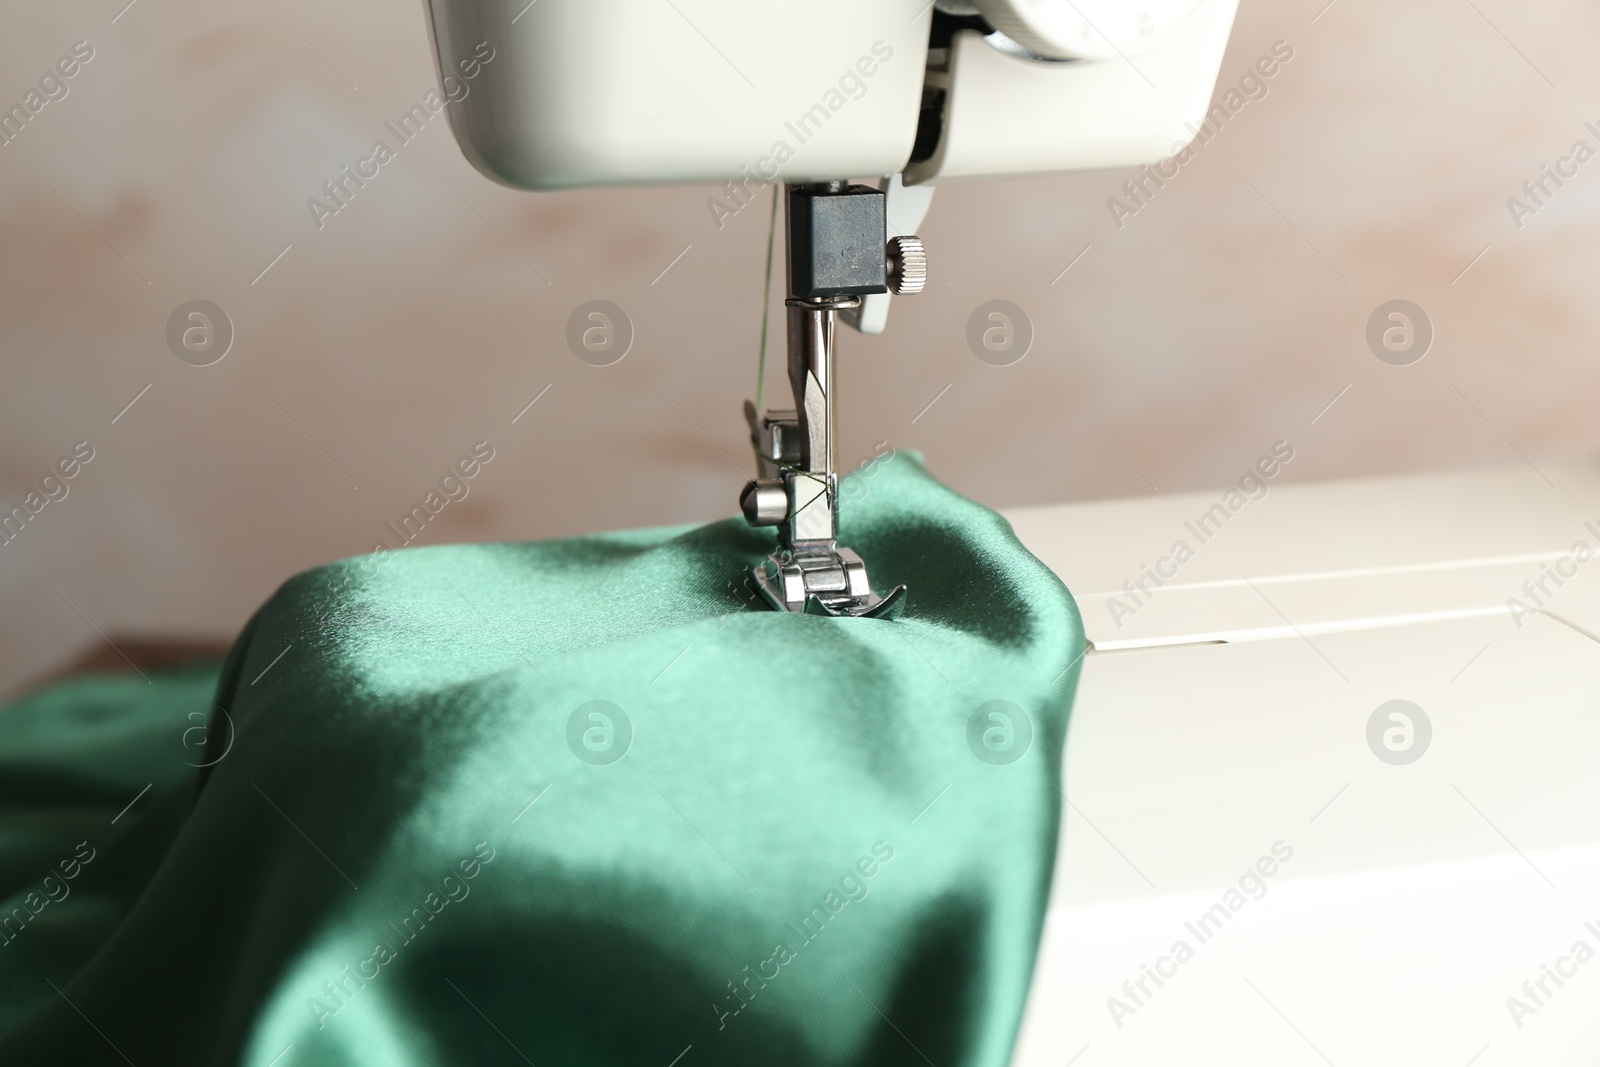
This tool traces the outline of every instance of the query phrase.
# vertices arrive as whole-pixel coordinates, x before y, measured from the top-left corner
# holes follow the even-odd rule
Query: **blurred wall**
[[[0,103],[18,102],[80,40],[94,55],[0,152],[0,505],[13,506],[80,440],[95,454],[0,554],[0,688],[9,690],[107,633],[230,633],[291,572],[368,549],[480,439],[495,455],[418,542],[552,537],[617,527],[710,519],[731,512],[748,466],[740,402],[753,392],[766,216],[747,210],[717,230],[699,188],[530,195],[495,186],[470,169],[439,118],[319,230],[305,202],[435,83],[421,4],[292,0],[67,0],[0,12]],[[850,466],[881,440],[922,451],[939,477],[984,503],[1003,506],[1208,487],[1230,481],[1281,438],[1297,450],[1286,481],[1529,460],[1591,451],[1596,442],[1600,162],[1587,163],[1532,212],[1513,218],[1506,201],[1567,153],[1600,115],[1600,11],[1574,0],[1522,6],[1507,0],[1245,0],[1221,78],[1231,84],[1279,40],[1294,50],[1267,88],[1134,213],[1115,220],[1107,204],[1132,171],[942,188],[923,231],[938,270],[926,296],[897,303],[886,336],[843,335],[841,451]],[[564,342],[569,313],[595,297],[624,306],[637,334],[627,358],[603,369],[578,361]],[[967,318],[992,297],[1022,306],[1036,334],[1027,358],[1006,367],[981,362],[966,345]],[[175,359],[165,336],[173,310],[196,298],[221,305],[237,333],[224,360],[201,368]],[[1398,297],[1422,306],[1436,333],[1426,358],[1408,367],[1381,363],[1365,339],[1373,309]],[[707,61],[686,34],[685,63]]]

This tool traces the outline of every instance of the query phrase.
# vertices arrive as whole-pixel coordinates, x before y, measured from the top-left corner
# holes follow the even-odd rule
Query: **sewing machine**
[[[753,577],[762,594],[779,610],[891,617],[901,609],[907,590],[873,591],[864,560],[840,543],[834,413],[836,327],[840,319],[865,332],[883,331],[890,295],[917,293],[927,280],[927,252],[913,232],[926,212],[934,182],[1151,162],[1174,152],[1202,122],[1238,0],[1149,0],[1133,6],[1111,0],[936,0],[813,3],[802,18],[777,4],[591,2],[572,4],[432,0],[432,28],[442,76],[480,69],[480,89],[451,109],[452,126],[469,160],[494,180],[529,189],[677,182],[719,182],[742,204],[766,183],[784,182],[789,408],[745,412],[760,462],[739,503],[751,525],[777,528],[778,548]],[[474,50],[485,40],[505,56],[490,67],[478,64]],[[862,175],[882,177],[878,188],[849,181]]]
[[[1600,1035],[1590,1020],[1600,965],[1562,967],[1577,939],[1600,948],[1600,737],[1600,579],[1572,562],[1579,538],[1599,551],[1600,470],[1572,464],[1547,483],[1527,468],[1337,485],[1271,488],[1177,574],[1160,561],[1216,493],[1013,511],[1008,516],[1022,539],[1077,595],[1091,643],[1071,727],[1060,860],[1016,1067],[1151,1063],[1593,1063]],[[489,178],[524,189],[714,182],[741,205],[783,182],[790,408],[744,411],[759,461],[739,503],[748,522],[777,529],[778,548],[754,576],[776,610],[893,617],[917,590],[873,588],[863,559],[840,544],[833,406],[838,326],[884,331],[891,298],[922,289],[930,254],[915,236],[937,183],[1157,162],[1179,151],[1203,125],[1238,0],[817,0],[804,6],[688,0],[430,0],[440,74],[451,75],[487,40],[499,54],[450,117],[465,155]]]

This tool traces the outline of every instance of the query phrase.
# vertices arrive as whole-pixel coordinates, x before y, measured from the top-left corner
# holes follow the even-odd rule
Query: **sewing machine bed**
[[[1091,643],[1065,748],[1066,813],[1043,945],[1015,1067],[1328,1063],[1596,1064],[1600,1052],[1600,778],[1600,563],[1600,462],[1544,467],[1554,487],[1528,466],[1270,489],[1202,543],[1193,530],[1222,492],[1008,512],[1021,540],[1074,589]],[[1196,551],[1164,585],[1136,581],[1185,538]],[[1396,721],[1378,710],[1396,699],[1416,705]]]

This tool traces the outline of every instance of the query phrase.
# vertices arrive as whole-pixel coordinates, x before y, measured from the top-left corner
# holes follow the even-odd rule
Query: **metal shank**
[[[755,569],[756,584],[770,604],[782,610],[815,614],[894,617],[905,603],[903,585],[882,598],[872,591],[864,562],[851,550],[839,547],[838,487],[833,409],[836,318],[838,311],[859,306],[863,295],[888,291],[883,196],[877,189],[836,182],[788,187],[786,196],[788,376],[794,400],[793,410],[771,410],[759,417],[752,404],[745,407],[760,465],[759,478],[747,485],[741,504],[752,524],[777,526],[779,549]]]

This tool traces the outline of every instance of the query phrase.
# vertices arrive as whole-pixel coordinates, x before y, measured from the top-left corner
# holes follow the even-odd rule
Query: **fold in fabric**
[[[1057,840],[1062,742],[1085,640],[1076,607],[1061,582],[1019,544],[1002,518],[936,484],[913,455],[898,453],[845,482],[845,531],[880,586],[909,585],[908,611],[897,622],[782,614],[761,605],[744,577],[772,542],[740,521],[547,542],[419,548],[347,561],[295,576],[252,618],[220,672],[209,722],[193,716],[212,680],[208,672],[66,682],[0,714],[0,1064],[190,1065],[680,1064],[1005,1067],[1032,973]],[[48,876],[70,894],[30,912]],[[80,845],[95,855],[62,880]]]

